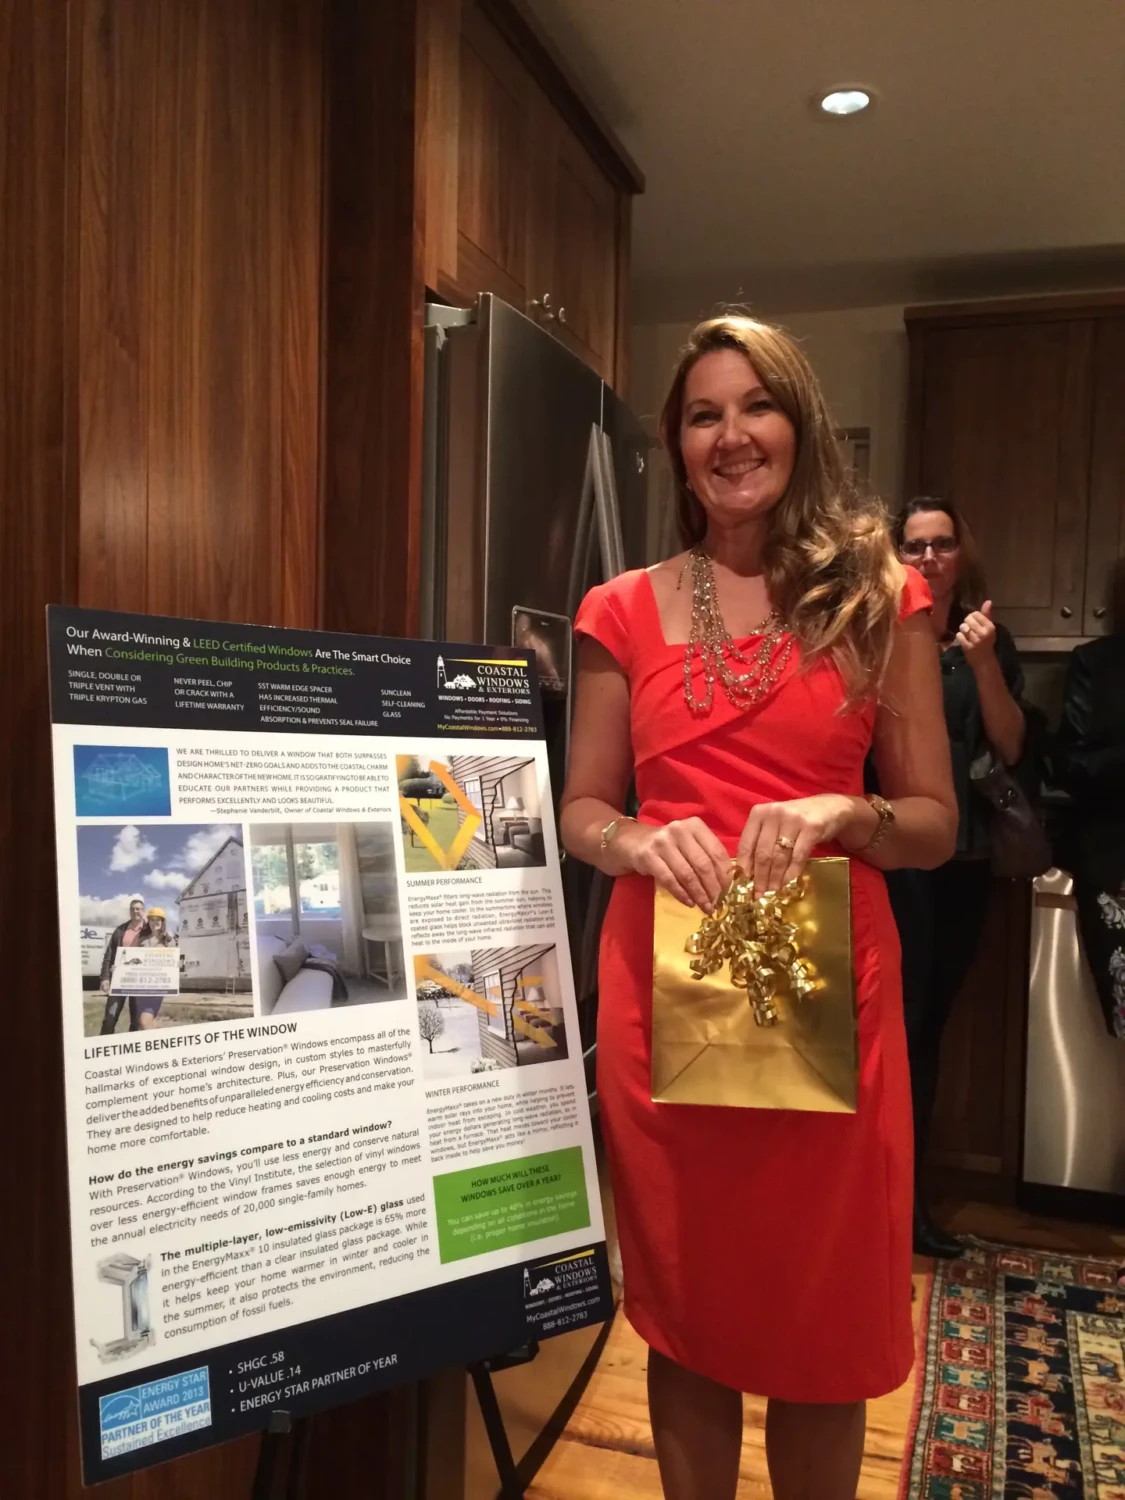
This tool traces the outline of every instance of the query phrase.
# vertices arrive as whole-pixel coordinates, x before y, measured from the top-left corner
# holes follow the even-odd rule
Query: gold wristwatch
[[[603,829],[601,833],[600,849],[604,851],[618,832],[621,824],[628,821],[637,821],[632,816],[622,815],[611,820]]]
[[[879,823],[872,837],[860,852],[868,852],[880,844],[890,832],[895,822],[895,812],[891,803],[878,794],[866,794],[865,799],[878,815]]]

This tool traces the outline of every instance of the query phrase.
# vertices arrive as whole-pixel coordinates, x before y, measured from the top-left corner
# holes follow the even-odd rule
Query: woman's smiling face
[[[723,349],[704,354],[690,369],[685,380],[680,445],[688,482],[712,524],[727,528],[771,511],[784,494],[793,472],[797,437],[793,425],[761,381],[749,359],[739,351]]]

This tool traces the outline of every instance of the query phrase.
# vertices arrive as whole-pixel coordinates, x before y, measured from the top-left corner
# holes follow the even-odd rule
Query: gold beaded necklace
[[[686,566],[691,568],[693,593],[691,629],[684,660],[684,697],[689,710],[696,715],[708,714],[713,704],[715,679],[719,679],[731,704],[742,710],[755,705],[772,689],[788,663],[794,643],[792,635],[787,636],[783,622],[775,610],[750,634],[761,637],[755,650],[747,655],[736,645],[725,624],[720,607],[712,561],[701,544],[691,550]],[[703,697],[696,696],[692,680],[692,665],[697,653],[701,661],[705,686]],[[748,669],[737,672],[731,662]]]

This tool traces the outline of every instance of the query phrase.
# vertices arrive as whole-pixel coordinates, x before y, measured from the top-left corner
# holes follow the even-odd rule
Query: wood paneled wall
[[[87,0],[74,8],[74,59],[80,75],[79,241],[77,246],[79,383],[80,603],[302,626],[316,623],[323,74],[319,0]]]
[[[421,47],[418,8],[409,0],[381,5],[365,0],[331,0],[328,70],[333,82],[327,148],[329,185],[326,235],[332,252],[327,271],[325,362],[324,626],[329,629],[397,635],[417,627],[420,552],[422,436],[420,408],[408,393],[422,389],[424,301],[423,256],[425,208],[417,193],[419,125],[415,98],[424,97],[426,58]],[[368,561],[357,570],[357,555]]]
[[[0,0],[0,658],[7,720],[0,741],[6,1013],[0,1050],[0,1327],[7,1358],[5,1437],[0,1446],[0,1495],[9,1500],[75,1500],[79,1497],[64,1152],[44,606],[54,602],[286,625],[338,624],[401,633],[411,624],[418,440],[385,425],[411,406],[408,386],[421,346],[412,329],[416,248],[394,191],[393,145],[414,129],[402,56],[412,57],[414,7],[307,0]],[[409,1460],[409,1398],[400,1394],[317,1418],[307,1448],[307,1497],[400,1494]],[[248,1500],[259,1443],[252,1437],[103,1487],[106,1500]],[[334,88],[346,105],[337,122],[372,107],[368,134],[328,150]],[[337,487],[324,498],[325,431],[333,432]],[[363,23],[366,60],[347,56],[347,26]],[[334,201],[342,235],[328,234]]]
[[[0,1445],[0,1495],[54,1497],[75,1494],[74,1406],[62,1106],[44,603],[75,598],[72,432],[65,414],[74,365],[67,348],[67,11],[65,6],[0,0],[0,643],[0,672],[5,696],[0,761],[4,859],[0,868],[0,926],[7,963],[5,1020],[0,1060],[0,1316],[7,1373],[5,1439]]]

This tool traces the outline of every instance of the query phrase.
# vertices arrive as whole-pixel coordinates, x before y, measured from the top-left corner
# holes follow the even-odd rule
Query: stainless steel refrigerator
[[[1025,1120],[1021,1200],[1034,1211],[1103,1219],[1119,1225],[1125,1217],[1125,1046],[1108,1032],[1079,936],[1072,876],[1059,868],[1033,881],[1028,1028],[1025,1079]]]
[[[519,646],[534,650],[538,659],[556,809],[565,776],[573,684],[572,629],[577,606],[590,586],[647,561],[648,439],[637,419],[601,378],[534,322],[490,294],[470,309],[427,307],[422,601],[424,633],[437,639]],[[462,1371],[432,1382],[425,1395],[425,1500],[485,1500],[498,1490],[484,1431]],[[548,1442],[596,1349],[597,1329],[548,1340],[534,1362],[495,1377],[501,1412],[515,1458],[531,1464]],[[564,860],[563,879],[589,1093],[596,1112],[594,1077],[598,938],[610,884],[586,866]]]

